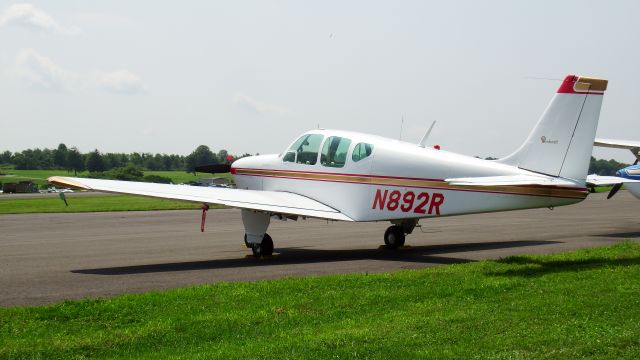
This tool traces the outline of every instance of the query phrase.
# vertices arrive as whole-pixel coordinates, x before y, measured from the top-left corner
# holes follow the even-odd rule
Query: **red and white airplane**
[[[384,242],[391,248],[404,245],[406,234],[411,234],[421,218],[571,205],[582,201],[588,194],[585,182],[607,80],[580,76],[568,75],[562,82],[554,97],[524,144],[512,154],[502,159],[491,161],[431,148],[416,144],[361,133],[332,130],[312,130],[302,135],[280,154],[255,156],[236,160],[230,168],[237,185],[237,189],[197,187],[55,176],[48,179],[52,184],[84,189],[182,200],[240,208],[245,229],[245,242],[256,257],[273,253],[273,242],[267,231],[271,218],[293,219],[310,217],[342,221],[389,221],[393,224],[384,233]]]

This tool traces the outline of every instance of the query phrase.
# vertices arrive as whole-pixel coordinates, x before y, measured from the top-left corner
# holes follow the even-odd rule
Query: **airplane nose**
[[[624,171],[624,169],[621,169],[616,171],[616,176],[621,177],[626,177]]]

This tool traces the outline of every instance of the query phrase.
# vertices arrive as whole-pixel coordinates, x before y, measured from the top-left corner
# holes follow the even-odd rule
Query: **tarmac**
[[[383,233],[389,223],[349,223],[318,220],[294,221],[273,221],[269,230],[275,244],[275,256],[264,259],[253,258],[243,243],[243,230],[239,209],[209,210],[205,232],[200,232],[200,212],[192,210],[176,211],[0,215],[0,306],[49,304],[69,299],[105,297],[225,281],[245,281],[314,275],[394,271],[498,258],[519,254],[543,254],[611,244],[628,239],[640,242],[639,202],[626,191],[620,191],[612,200],[606,200],[606,194],[592,194],[581,204],[553,209],[540,209],[426,219],[421,221],[422,227],[407,237],[407,248],[392,251],[381,246]]]

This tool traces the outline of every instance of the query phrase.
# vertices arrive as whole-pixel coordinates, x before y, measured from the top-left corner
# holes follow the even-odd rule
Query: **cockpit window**
[[[334,136],[327,138],[324,144],[321,154],[321,165],[329,167],[344,167],[346,161],[347,155],[351,141],[350,139]]]
[[[359,161],[371,155],[373,149],[373,145],[365,143],[358,143],[354,148],[352,155],[352,160],[355,162]]]
[[[294,162],[304,164],[312,165],[316,164],[318,155],[319,148],[324,136],[319,134],[306,134],[299,138],[290,148],[285,154],[283,158],[283,162]]]

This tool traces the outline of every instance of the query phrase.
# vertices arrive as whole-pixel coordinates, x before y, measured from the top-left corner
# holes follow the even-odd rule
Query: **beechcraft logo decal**
[[[542,143],[551,144],[558,144],[558,140],[548,140],[546,136],[541,136],[541,141]]]

